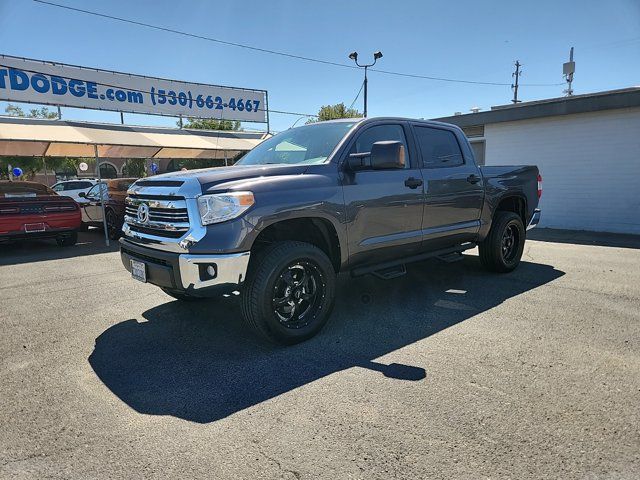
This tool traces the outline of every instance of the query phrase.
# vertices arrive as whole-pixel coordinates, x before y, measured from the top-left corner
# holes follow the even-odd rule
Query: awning
[[[252,149],[270,135],[260,132],[215,131],[133,126],[52,120],[46,120],[5,117],[0,117],[0,156],[86,157],[94,157],[94,146],[98,146],[98,155],[102,158],[139,158],[176,159],[195,158],[210,159],[221,158]]]

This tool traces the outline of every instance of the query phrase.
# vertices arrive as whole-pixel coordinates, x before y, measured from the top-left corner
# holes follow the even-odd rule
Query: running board
[[[396,266],[386,268],[373,271],[372,274],[377,277],[384,280],[388,280],[404,276],[407,272],[405,264],[401,264]]]
[[[394,278],[406,274],[405,264],[411,263],[437,257],[446,259],[453,255],[459,255],[462,259],[461,252],[474,248],[478,245],[470,242],[456,246],[412,256],[392,261],[382,263],[375,265],[360,267],[351,270],[351,276],[356,277],[368,274],[373,274],[384,279]],[[398,274],[400,266],[404,271]],[[395,275],[390,276],[393,268]]]
[[[457,251],[455,252],[437,256],[438,259],[446,263],[452,263],[460,261],[464,259],[462,252]]]

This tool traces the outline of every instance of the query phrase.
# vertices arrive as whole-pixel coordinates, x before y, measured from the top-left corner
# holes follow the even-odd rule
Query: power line
[[[359,97],[362,91],[364,86],[364,82],[363,82],[356,96],[350,106],[349,109],[351,109]]]
[[[296,112],[292,112],[286,111],[261,108],[258,108],[257,111],[272,113],[311,117],[317,117],[319,115]],[[150,95],[154,94],[152,92],[140,89],[132,88],[108,83],[98,82],[99,85],[106,87],[121,89],[134,92],[145,93]],[[33,74],[40,74],[50,76],[51,73],[42,71],[24,68],[20,67],[19,70]],[[58,75],[61,78],[68,80],[76,80],[84,82],[89,82],[92,80],[86,80],[75,76],[73,77]],[[0,63],[0,68],[15,69],[16,67],[7,65]],[[39,104],[35,102],[24,102],[27,103],[32,103]],[[251,119],[246,121],[251,123]],[[173,115],[164,115],[167,116],[175,116]],[[112,111],[119,111],[115,109]],[[213,117],[213,119],[220,120]]]
[[[235,47],[300,60],[339,67],[353,69],[358,68],[353,65],[305,56],[228,41],[215,38],[151,24],[143,22],[101,13],[93,11],[56,3],[45,0],[33,0],[38,3],[72,11],[139,26],[187,37],[198,39]],[[446,82],[493,86],[510,86],[510,83],[498,82],[491,82],[457,79],[383,70],[371,69],[377,73],[389,75]],[[565,83],[540,83],[536,84],[525,84],[528,86],[555,86],[562,85]]]
[[[375,69],[370,69],[370,71],[391,75],[415,78],[457,83],[474,84],[497,86],[510,86],[512,83],[496,82],[492,82],[476,81],[457,79],[430,76],[397,72]],[[519,84],[523,86],[547,87],[565,85],[561,82],[559,83],[535,83]]]

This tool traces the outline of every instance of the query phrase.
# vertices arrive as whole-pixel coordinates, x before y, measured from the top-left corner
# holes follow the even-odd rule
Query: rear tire
[[[243,317],[247,325],[260,336],[272,342],[287,345],[295,344],[309,339],[318,333],[328,321],[334,304],[336,276],[332,263],[324,252],[314,245],[296,241],[284,241],[270,245],[252,259],[242,293],[241,306]]]
[[[494,217],[491,229],[486,239],[479,244],[479,253],[480,261],[484,268],[490,271],[504,273],[512,271],[518,266],[523,252],[526,237],[526,233],[521,217],[515,213],[506,211],[497,211]]]
[[[190,302],[200,301],[205,299],[205,297],[199,297],[191,295],[181,292],[161,287],[162,291],[173,298],[181,301]]]
[[[76,244],[78,239],[78,235],[76,231],[75,231],[63,236],[57,237],[56,240],[57,244],[61,247],[65,247],[72,246]]]

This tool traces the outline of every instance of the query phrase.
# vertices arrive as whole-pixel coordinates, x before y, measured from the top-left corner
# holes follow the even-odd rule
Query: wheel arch
[[[517,194],[509,194],[500,198],[493,213],[494,218],[498,211],[508,211],[516,213],[521,219],[524,226],[526,227],[527,223],[527,199],[523,195]]]
[[[322,216],[301,216],[274,221],[262,228],[254,240],[251,249],[257,251],[272,243],[279,241],[301,241],[317,246],[328,256],[336,272],[340,271],[346,263],[345,242],[341,242],[339,230],[330,219]]]

